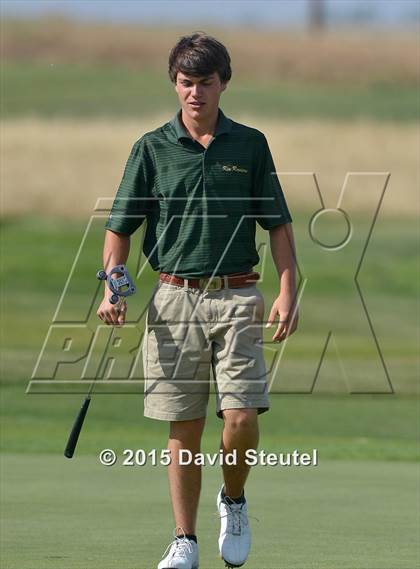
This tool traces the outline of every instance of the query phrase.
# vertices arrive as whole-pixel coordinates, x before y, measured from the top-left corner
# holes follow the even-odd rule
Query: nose
[[[198,98],[202,92],[201,85],[197,84],[194,84],[191,88],[191,92],[193,96]]]

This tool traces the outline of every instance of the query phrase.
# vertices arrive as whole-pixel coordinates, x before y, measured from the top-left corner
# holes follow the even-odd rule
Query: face
[[[214,115],[218,107],[221,94],[225,89],[227,84],[221,82],[217,72],[207,76],[201,77],[195,77],[183,74],[182,72],[178,72],[175,87],[183,112],[195,120],[204,120],[208,117]]]

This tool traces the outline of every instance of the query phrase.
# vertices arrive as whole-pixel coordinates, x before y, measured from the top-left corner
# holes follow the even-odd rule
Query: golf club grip
[[[68,458],[72,458],[76,447],[77,443],[83,424],[90,402],[90,397],[86,397],[77,416],[68,439],[64,454]]]

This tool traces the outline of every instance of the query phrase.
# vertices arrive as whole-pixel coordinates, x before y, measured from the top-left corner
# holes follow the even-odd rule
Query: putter
[[[136,292],[136,288],[124,264],[113,267],[108,274],[103,270],[99,270],[96,275],[99,280],[106,280],[108,287],[111,291],[110,303],[113,305]],[[65,448],[64,455],[68,458],[72,458],[74,454],[79,437],[91,400],[91,395],[97,378],[94,378],[91,384],[73,425]],[[114,327],[108,341],[107,348],[114,334],[115,329]],[[121,274],[121,277],[113,278],[113,274]]]

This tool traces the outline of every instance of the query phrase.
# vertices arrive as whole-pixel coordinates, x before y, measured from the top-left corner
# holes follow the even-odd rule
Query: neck
[[[208,135],[214,135],[216,127],[219,111],[217,107],[215,111],[211,116],[199,121],[190,117],[182,109],[181,115],[181,119],[184,126],[194,139],[197,138]]]

